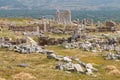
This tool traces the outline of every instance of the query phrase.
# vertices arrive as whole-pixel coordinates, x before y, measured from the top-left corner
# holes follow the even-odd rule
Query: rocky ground
[[[56,45],[54,46],[45,46],[45,49],[52,50],[54,51],[56,55],[69,56],[77,57],[78,58],[82,61],[86,63],[91,63],[97,70],[98,68],[98,72],[95,73],[95,76],[91,76],[87,75],[84,73],[80,74],[76,72],[69,73],[69,72],[64,71],[55,69],[55,66],[60,62],[53,59],[48,59],[46,55],[44,54],[39,53],[23,54],[18,53],[13,51],[9,51],[6,49],[0,48],[0,80],[120,80],[120,61],[118,60],[105,60],[103,56],[101,56],[108,52],[105,51],[101,52],[91,52],[85,51],[81,49],[76,48],[74,49],[66,49],[64,48],[60,45]],[[0,36],[8,36],[13,38],[13,39],[17,37],[17,36],[21,37],[25,37],[19,33],[16,34],[12,32],[10,32],[6,30],[2,30],[0,34]],[[66,35],[50,34],[46,33],[45,35],[50,35],[48,36],[54,38],[58,38],[65,37],[66,38],[70,36],[71,35]],[[112,33],[110,33],[109,32],[110,36],[114,36],[116,34]],[[99,34],[100,35],[104,33],[96,33],[96,34],[99,38]],[[90,33],[89,35],[94,35],[94,33]],[[106,32],[107,34],[109,33],[107,32]],[[35,38],[36,40],[36,37]]]
[[[62,71],[55,69],[55,65],[59,62],[53,59],[47,59],[46,55],[38,53],[28,54],[21,54],[14,52],[10,51],[6,51],[6,49],[0,49],[1,50],[0,53],[1,58],[0,59],[0,76],[1,78],[5,78],[6,80],[30,80],[25,77],[27,79],[24,79],[24,76],[22,76],[23,73],[28,75],[26,76],[32,76],[33,79],[29,79],[32,80],[62,80],[60,79],[65,80],[118,80],[120,79],[119,74],[120,76],[120,71],[119,73],[120,67],[119,69],[120,64],[119,61],[107,60],[103,60],[105,59],[96,53],[85,52],[78,49],[74,49],[68,50],[62,48],[58,46],[48,46],[45,48],[52,50],[53,50],[58,54],[66,56],[76,56],[81,60],[87,63],[92,63],[98,70],[99,71],[95,74],[98,76],[89,76],[85,74],[79,74],[75,72],[73,73],[68,73],[64,71]],[[17,66],[21,64],[25,64],[25,66]],[[18,79],[16,79],[16,76],[19,76]],[[20,78],[22,79],[19,79]]]

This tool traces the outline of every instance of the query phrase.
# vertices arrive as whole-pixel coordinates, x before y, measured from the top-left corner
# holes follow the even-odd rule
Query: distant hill
[[[119,10],[120,8],[120,4],[119,6],[120,0],[0,0],[0,9],[4,9],[9,10],[18,9],[16,10],[21,9],[35,9],[33,10],[46,9],[50,10],[53,9],[65,9],[80,10],[84,10],[82,9],[87,10]]]

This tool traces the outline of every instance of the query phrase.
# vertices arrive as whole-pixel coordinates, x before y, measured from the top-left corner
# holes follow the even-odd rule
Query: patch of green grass
[[[50,37],[53,38],[67,38],[71,36],[72,35],[62,34],[55,34],[45,33],[45,35]]]

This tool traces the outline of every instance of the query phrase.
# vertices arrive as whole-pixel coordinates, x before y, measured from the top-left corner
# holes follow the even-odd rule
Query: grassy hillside
[[[87,63],[93,63],[95,67],[99,69],[99,72],[97,73],[97,77],[94,77],[83,74],[74,73],[70,73],[70,74],[63,71],[56,70],[55,67],[55,66],[58,62],[59,61],[51,60],[47,59],[46,55],[42,54],[20,54],[10,51],[8,52],[4,49],[0,49],[0,56],[3,56],[0,59],[0,75],[2,78],[6,78],[8,80],[13,80],[13,76],[16,74],[20,74],[18,73],[23,72],[28,73],[37,78],[37,80],[69,80],[118,80],[120,79],[119,75],[109,75],[108,72],[105,71],[105,66],[110,65],[114,65],[120,70],[119,66],[120,66],[119,62],[111,61],[106,61],[96,53],[93,54],[93,53],[84,52],[78,49],[66,50],[58,46],[54,46],[52,47],[50,46],[46,48],[49,49],[54,50],[57,54],[73,56],[77,55],[80,59],[81,60]],[[32,67],[25,67],[27,68],[21,67],[16,66],[21,63],[25,63],[31,66]]]

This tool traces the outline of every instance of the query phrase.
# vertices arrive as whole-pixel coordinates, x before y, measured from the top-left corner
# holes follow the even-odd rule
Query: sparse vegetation
[[[63,71],[59,71],[55,69],[55,65],[57,64],[57,61],[53,60],[50,60],[46,58],[46,55],[40,54],[21,54],[14,52],[10,51],[8,52],[4,49],[0,49],[0,56],[3,56],[0,59],[1,63],[0,64],[0,75],[8,80],[13,80],[13,78],[12,76],[21,73],[19,72],[23,72],[28,73],[37,78],[37,80],[69,80],[99,80],[118,80],[120,79],[119,75],[116,75],[112,76],[112,71],[109,75],[108,72],[107,73],[105,69],[104,70],[105,66],[113,64],[118,70],[120,70],[119,66],[120,66],[119,62],[111,61],[106,61],[97,53],[83,52],[83,51],[78,49],[66,50],[58,46],[48,46],[47,49],[53,50],[57,53],[55,54],[59,54],[67,56],[67,55],[72,56],[76,56],[80,58],[80,60],[81,60],[87,63],[93,63],[94,66],[99,70],[97,74],[97,77],[95,78],[91,76],[88,76],[84,74],[71,73],[69,74]],[[32,67],[21,68],[23,67],[17,67],[16,65],[20,63],[26,63],[30,65]]]
[[[31,77],[32,75],[33,80],[69,80],[119,80],[120,78],[120,76],[117,74],[120,74],[119,69],[120,71],[120,63],[117,61],[108,60],[104,60],[104,58],[100,55],[102,55],[107,52],[100,53],[96,52],[98,53],[87,52],[77,48],[75,49],[65,49],[60,46],[61,45],[58,45],[54,46],[47,46],[44,48],[55,51],[56,54],[66,56],[74,56],[78,57],[81,61],[88,63],[92,63],[98,70],[97,77],[90,76],[83,74],[79,74],[75,72],[76,73],[67,73],[63,71],[58,71],[60,70],[55,69],[55,65],[59,62],[52,59],[47,59],[46,55],[40,53],[36,54],[37,53],[29,54],[20,54],[16,52],[11,51],[7,51],[7,49],[4,49],[0,48],[0,78],[1,76],[0,80],[5,80],[3,79],[10,80],[30,80],[28,79],[24,79],[22,75],[27,75],[27,77]],[[20,34],[22,33],[18,33],[16,34],[5,29],[2,29],[1,33],[0,31],[0,36],[8,36],[13,38],[13,39],[17,37],[17,35],[21,37],[22,36],[24,36]],[[66,37],[64,38],[71,36],[69,35],[64,35],[50,34],[46,33],[45,35],[49,35],[50,37],[57,38]],[[26,63],[30,65],[30,67],[18,67],[17,65],[21,63]],[[107,71],[106,69],[106,66],[110,66],[108,65],[113,65],[112,69],[115,69],[111,71]],[[97,33],[96,35],[101,35],[103,33]],[[112,37],[113,35],[114,37],[114,33],[110,33]],[[95,33],[91,33],[90,35],[94,35],[94,34]],[[37,40],[36,37],[32,37],[36,40]]]

